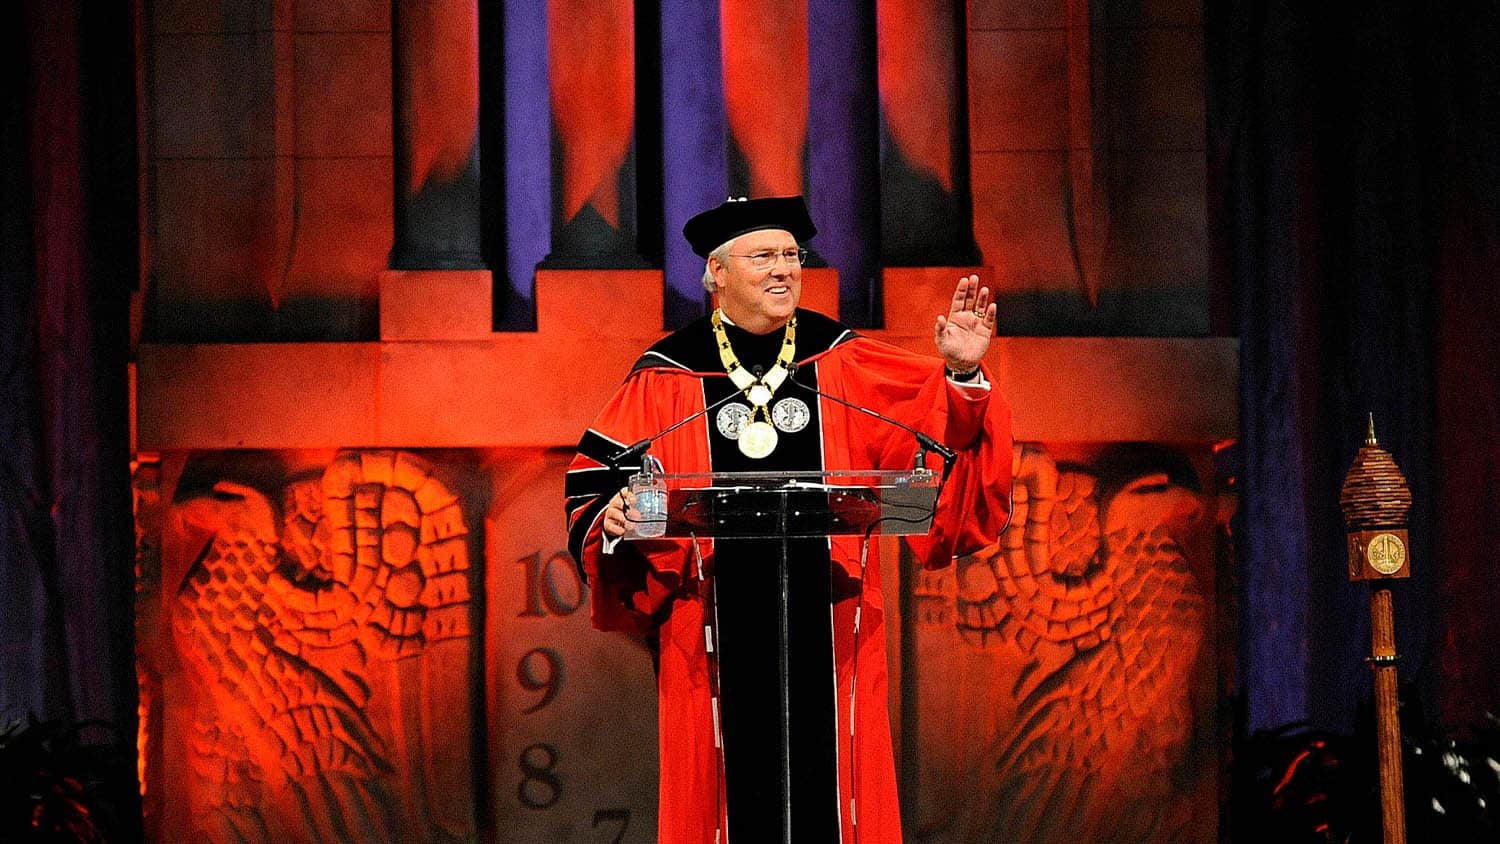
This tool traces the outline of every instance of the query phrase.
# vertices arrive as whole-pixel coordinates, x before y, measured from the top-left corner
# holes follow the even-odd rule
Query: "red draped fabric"
[[[725,98],[730,134],[745,157],[749,173],[749,189],[751,196],[783,196],[804,193],[804,160],[808,123],[808,22],[805,2],[794,0],[747,0],[722,4],[723,69]]]
[[[1440,589],[1444,613],[1439,654],[1443,683],[1441,710],[1446,723],[1464,725],[1477,724],[1500,707],[1500,676],[1486,643],[1500,641],[1500,614],[1494,612],[1500,586],[1500,435],[1500,332],[1496,331],[1500,300],[1494,280],[1495,267],[1500,266],[1500,226],[1466,190],[1448,213],[1439,261],[1437,364],[1437,438],[1439,482],[1437,557],[1426,563],[1443,572]]]
[[[635,117],[634,28],[633,5],[622,0],[601,3],[588,0],[549,0],[548,27],[552,117],[562,154],[561,219],[572,220],[587,203],[612,227],[620,228],[621,214],[618,179],[630,147]]]
[[[415,195],[428,181],[449,182],[457,180],[471,158],[479,128],[478,8],[474,0],[445,0],[441,2],[404,3],[401,11],[406,55],[422,66],[412,72],[409,115],[412,139],[410,184],[406,188]]]
[[[953,83],[958,43],[954,36],[954,14],[946,3],[934,3],[929,0],[882,0],[879,5],[877,24],[879,57],[878,82],[885,127],[903,158],[950,193],[953,189]]]

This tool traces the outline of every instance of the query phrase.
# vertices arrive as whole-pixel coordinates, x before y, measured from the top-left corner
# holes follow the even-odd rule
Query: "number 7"
[[[600,809],[595,811],[593,818],[593,828],[598,828],[602,821],[620,821],[620,829],[610,844],[622,844],[628,825],[631,814],[631,810],[627,808],[617,808],[615,809]]]

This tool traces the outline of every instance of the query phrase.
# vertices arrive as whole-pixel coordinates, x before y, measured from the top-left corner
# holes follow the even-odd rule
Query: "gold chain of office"
[[[753,459],[764,458],[775,450],[779,436],[775,427],[770,420],[769,403],[775,392],[790,374],[789,364],[793,361],[795,353],[796,315],[787,323],[780,351],[773,367],[759,378],[746,370],[734,353],[722,321],[722,311],[716,308],[710,317],[721,361],[732,383],[745,394],[752,407],[750,420],[741,430],[737,441],[740,452]]]

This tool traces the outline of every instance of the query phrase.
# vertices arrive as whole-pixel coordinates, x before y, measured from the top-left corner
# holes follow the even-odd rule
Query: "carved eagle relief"
[[[418,457],[399,451],[351,451],[338,454],[320,478],[288,482],[276,504],[255,488],[226,481],[175,505],[176,516],[213,536],[179,586],[171,612],[177,651],[196,677],[196,711],[189,760],[201,786],[193,821],[214,841],[258,841],[286,835],[323,840],[396,840],[398,829],[411,829],[407,801],[393,797],[388,781],[405,756],[390,726],[398,714],[376,687],[393,661],[419,656],[435,641],[470,636],[469,533],[458,496]]]
[[[1095,467],[1059,467],[1044,450],[1025,445],[1016,456],[1014,515],[1010,527],[987,552],[961,560],[956,572],[955,621],[961,636],[976,645],[1008,651],[1019,668],[1013,688],[991,691],[1013,709],[996,720],[988,747],[979,748],[987,779],[968,840],[1130,842],[1200,840],[1204,833],[1194,830],[1193,778],[1201,776],[1199,722],[1194,695],[1208,623],[1206,597],[1184,551],[1189,534],[1205,529],[1206,505],[1190,473],[1162,471],[1147,461],[1099,472]]]

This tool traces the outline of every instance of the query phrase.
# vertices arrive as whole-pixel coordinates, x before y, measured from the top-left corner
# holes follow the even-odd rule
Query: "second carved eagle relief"
[[[1016,448],[1014,508],[1011,524],[998,542],[946,572],[922,574],[916,586],[919,597],[942,597],[950,610],[940,613],[965,647],[995,670],[967,677],[959,684],[985,704],[964,707],[987,721],[962,729],[964,766],[975,778],[957,840],[1065,841],[1198,840],[1201,788],[1213,794],[1212,680],[1209,669],[1211,573],[1202,567],[1214,540],[1213,499],[1202,492],[1196,473],[1181,454],[1158,446],[1114,446],[1079,462],[1058,462],[1041,446],[1029,444]]]

